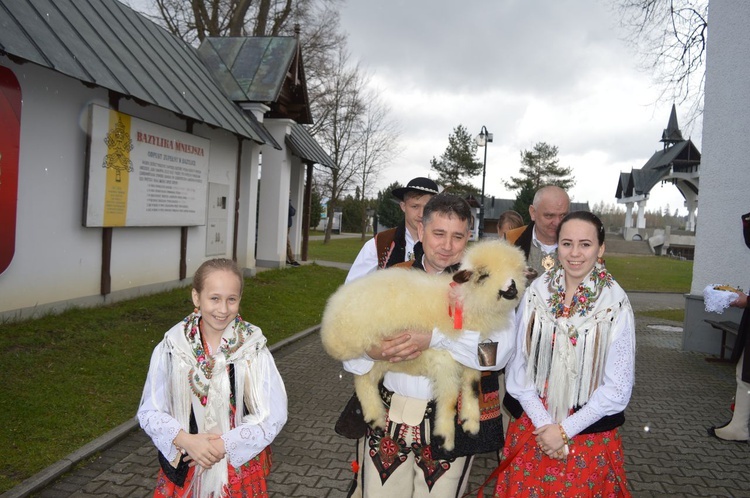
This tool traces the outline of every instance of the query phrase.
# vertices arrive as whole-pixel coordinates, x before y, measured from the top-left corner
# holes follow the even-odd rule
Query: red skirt
[[[503,473],[498,476],[494,497],[535,497],[550,496],[570,498],[575,497],[591,497],[618,498],[631,496],[627,488],[625,475],[622,442],[617,429],[599,433],[579,435],[571,439],[569,447],[571,454],[564,460],[552,459],[540,450],[533,435],[534,425],[525,413],[520,419],[511,419],[501,461],[505,460],[519,443],[523,445]]]
[[[225,488],[221,498],[238,498],[255,497],[268,498],[267,486],[265,477],[269,474],[272,462],[270,445],[264,449],[259,455],[237,468],[228,464],[228,484]],[[183,487],[179,487],[169,480],[161,469],[159,472],[156,487],[153,498],[169,497],[174,498],[187,498],[191,497],[190,487],[196,467],[191,467],[189,471]]]

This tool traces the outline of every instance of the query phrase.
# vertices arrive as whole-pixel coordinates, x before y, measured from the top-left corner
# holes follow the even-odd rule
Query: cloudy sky
[[[402,154],[379,178],[379,189],[395,181],[405,183],[414,176],[438,176],[428,168],[431,157],[440,157],[455,126],[462,124],[476,136],[484,125],[495,136],[487,151],[486,196],[515,198],[501,183],[512,175],[518,176],[520,151],[542,140],[559,147],[560,165],[573,168],[577,183],[570,193],[575,201],[614,203],[619,172],[642,167],[653,152],[661,148],[660,136],[668,121],[671,103],[657,103],[660,89],[653,83],[651,74],[639,70],[639,58],[624,41],[617,13],[611,9],[609,0],[376,0],[348,0],[342,11],[342,26],[348,34],[350,52],[370,74],[372,82],[402,127]],[[654,187],[647,209],[668,206],[685,214],[682,196],[674,186]],[[687,129],[687,117],[677,109],[683,135],[692,138],[700,150],[700,123]],[[481,188],[481,175],[473,183]]]
[[[627,43],[610,0],[342,0],[341,27],[347,32],[352,60],[358,61],[402,128],[401,154],[381,175],[376,186],[378,191],[396,180],[403,184],[415,176],[438,176],[429,167],[430,158],[442,155],[448,143],[448,136],[459,123],[477,136],[483,125],[495,136],[487,151],[486,197],[515,198],[515,193],[504,188],[503,181],[519,174],[521,150],[531,149],[540,140],[558,146],[560,165],[573,168],[577,183],[570,193],[574,201],[616,203],[615,194],[620,172],[642,167],[651,155],[663,145],[659,141],[670,116],[671,102],[658,102],[660,91],[650,73],[640,70],[639,57]],[[686,213],[681,195],[675,186],[667,185],[653,188],[647,210],[666,207]],[[691,138],[701,149],[700,122],[687,127],[687,104],[677,110],[683,136]],[[122,0],[140,10],[151,2],[147,0]],[[473,183],[481,189],[481,175]]]

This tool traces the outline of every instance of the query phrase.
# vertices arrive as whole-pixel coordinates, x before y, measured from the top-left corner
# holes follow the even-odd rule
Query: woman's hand
[[[397,362],[411,360],[417,358],[424,350],[428,349],[432,338],[432,332],[412,330],[405,331],[394,337],[382,340],[380,344],[372,347],[367,352],[368,356],[376,360],[380,360],[392,362]]]
[[[181,448],[188,454],[189,458],[184,460],[192,460],[190,464],[192,466],[196,464],[206,469],[209,469],[223,458],[225,454],[224,444],[220,435],[203,433],[199,434],[188,434],[182,429],[175,438],[173,443],[176,447]]]
[[[747,303],[748,297],[745,293],[739,292],[739,297],[735,300],[730,303],[730,306],[735,307],[741,308],[745,308],[747,307]]]
[[[214,449],[218,451],[222,456],[222,459],[226,454],[224,441],[220,436],[216,438],[211,440],[210,439],[210,443]]]
[[[536,437],[536,441],[538,446],[545,454],[551,458],[561,460],[566,457],[564,440],[558,424],[549,424],[536,429],[533,433]]]

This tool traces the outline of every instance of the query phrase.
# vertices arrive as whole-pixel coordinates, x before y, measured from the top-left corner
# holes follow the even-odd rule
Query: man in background
[[[294,258],[294,254],[291,247],[290,237],[290,233],[293,222],[293,217],[296,213],[296,211],[292,204],[290,199],[288,209],[288,222],[287,245],[287,250],[286,263],[294,267],[299,267],[300,263]]]
[[[535,194],[533,202],[529,209],[530,217],[532,221],[529,225],[506,232],[506,240],[522,249],[526,256],[528,266],[534,269],[538,276],[560,264],[557,258],[557,230],[562,220],[569,212],[570,202],[568,194],[561,187],[549,185],[539,189]]]
[[[394,228],[378,233],[363,246],[349,271],[346,282],[356,279],[378,269],[383,269],[414,258],[414,246],[418,238],[418,226],[421,221],[424,207],[433,195],[438,194],[438,187],[436,183],[428,178],[418,177],[411,180],[406,187],[394,189],[391,194],[399,200],[399,204],[404,214],[404,221]]]

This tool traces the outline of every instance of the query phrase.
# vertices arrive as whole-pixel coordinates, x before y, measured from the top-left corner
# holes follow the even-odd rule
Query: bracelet
[[[570,440],[563,427],[561,424],[558,424],[559,429],[563,440],[564,446],[568,446],[570,442]]]

